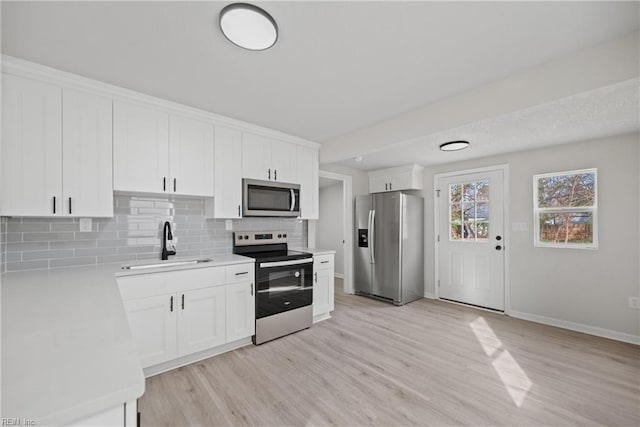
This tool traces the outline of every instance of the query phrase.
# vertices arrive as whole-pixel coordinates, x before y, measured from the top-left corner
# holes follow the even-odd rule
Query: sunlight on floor
[[[497,355],[493,359],[492,364],[510,396],[514,402],[516,406],[520,407],[524,401],[533,384],[524,371],[508,351],[502,348],[503,344],[497,337],[491,328],[482,317],[479,317],[469,324],[476,337],[486,354],[490,357]]]

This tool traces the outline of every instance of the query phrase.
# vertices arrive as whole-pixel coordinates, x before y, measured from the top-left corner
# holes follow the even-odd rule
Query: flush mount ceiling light
[[[278,32],[277,25],[274,19],[263,9],[253,5],[244,3],[235,3],[225,6],[220,13],[220,17],[219,24],[222,32],[227,39],[234,44],[245,49],[258,51],[267,49],[274,45],[278,37]]]
[[[439,147],[441,151],[456,151],[461,150],[466,148],[471,144],[467,141],[460,140],[458,141],[452,141],[445,143],[441,144]]]

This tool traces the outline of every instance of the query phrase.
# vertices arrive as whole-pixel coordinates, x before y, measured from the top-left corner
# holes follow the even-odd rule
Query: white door
[[[251,337],[255,332],[255,315],[254,284],[251,280],[226,286],[226,297],[227,305],[226,320],[227,342],[230,342],[244,338]]]
[[[225,286],[219,286],[178,293],[178,335],[179,339],[178,346],[178,357],[182,356],[224,344],[225,340]]]
[[[273,180],[274,175],[271,166],[271,140],[265,137],[247,132],[242,132],[242,177],[261,180]]]
[[[443,177],[438,178],[438,207],[439,287],[438,294],[439,298],[461,302],[498,310],[504,310],[504,218],[503,170],[496,170],[487,172]]]
[[[318,150],[309,147],[297,146],[297,181],[300,185],[300,217],[303,219],[318,219],[319,215],[319,182],[318,159]]]
[[[113,128],[114,174],[114,190],[147,192],[154,193],[168,193],[172,183],[169,182],[169,119],[168,114],[148,107],[131,103],[115,101],[114,106]]]
[[[176,318],[177,308],[175,295],[163,295],[124,301],[124,306],[127,314],[135,348],[143,368],[154,365],[177,358],[176,331]]]
[[[333,269],[320,269],[315,272],[315,281],[313,289],[313,315],[323,314],[328,313],[334,309],[334,273]]]
[[[63,215],[87,217],[113,217],[112,149],[112,99],[66,89],[63,92],[63,210]]]
[[[4,216],[57,216],[62,214],[62,124],[61,89],[56,86],[10,75],[2,74],[2,152],[0,168],[0,179],[3,184],[2,197],[0,201],[0,214]]]
[[[296,145],[282,141],[272,140],[271,147],[271,158],[272,180],[280,182],[291,183],[297,182],[296,151]]]
[[[213,174],[214,150],[214,128],[212,124],[176,116],[170,116],[170,172],[171,178],[169,192],[178,194],[210,197],[214,195],[214,178]]]
[[[241,218],[242,191],[242,142],[241,131],[220,126],[215,126],[215,158],[214,177],[215,185],[214,208],[214,218]]]

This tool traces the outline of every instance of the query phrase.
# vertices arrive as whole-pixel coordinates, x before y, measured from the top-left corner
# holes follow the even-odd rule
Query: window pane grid
[[[452,241],[481,242],[488,240],[489,222],[489,184],[488,180],[454,184],[449,185],[449,225],[450,229],[449,238]]]
[[[536,246],[566,247],[573,248],[597,248],[597,169],[586,169],[559,173],[539,175],[534,176],[534,216],[535,242]]]

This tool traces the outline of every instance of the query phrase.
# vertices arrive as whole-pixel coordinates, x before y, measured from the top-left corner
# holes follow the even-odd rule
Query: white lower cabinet
[[[330,317],[330,312],[334,310],[334,254],[327,254],[325,255],[318,255],[314,256],[314,273],[313,296],[313,311],[314,321],[318,321]]]
[[[179,298],[178,317],[178,357],[183,356],[210,348],[225,344],[226,297],[226,286],[218,286],[181,293]]]
[[[142,367],[151,366],[177,358],[176,333],[177,328],[175,307],[171,307],[175,304],[175,295],[161,295],[124,301],[130,327],[135,347]]]
[[[226,335],[228,341],[234,341],[246,337],[251,336],[255,334],[255,313],[254,290],[254,282],[244,282],[226,285],[226,299],[227,303],[226,324]]]
[[[218,348],[253,335],[255,318],[254,263],[248,263],[187,270],[119,277],[118,281],[136,350],[142,367],[147,368],[210,349]]]
[[[134,401],[127,402],[103,411],[74,421],[65,425],[72,426],[135,426],[137,421],[137,403],[134,399]]]

